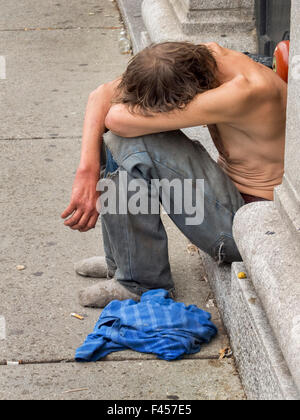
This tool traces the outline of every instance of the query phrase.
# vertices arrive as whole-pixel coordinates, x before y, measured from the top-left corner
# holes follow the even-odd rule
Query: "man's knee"
[[[145,176],[149,176],[149,170],[151,171],[153,164],[149,151],[144,141],[147,136],[143,137],[129,138],[123,138],[111,132],[105,133],[104,140],[105,144],[111,153],[118,166],[125,170],[130,174],[135,177],[142,174]]]
[[[115,134],[110,131],[108,131],[104,136],[104,142],[106,146],[111,152],[113,156],[120,148],[121,142],[123,142],[125,140],[119,136]]]
[[[149,159],[152,154],[153,149],[158,147],[157,134],[132,138],[124,138],[117,135],[111,132],[109,132],[104,135],[104,141],[106,146],[110,151],[114,159],[121,167],[129,157],[136,158],[134,160],[145,159],[145,155],[148,155]]]
[[[185,173],[186,161],[182,158],[185,156],[195,156],[195,147],[191,141],[180,131],[172,131],[142,136],[134,138],[123,138],[111,132],[105,134],[104,140],[107,147],[110,151],[114,159],[118,165],[134,176],[142,175],[146,179],[157,175],[156,171],[156,162],[168,162],[171,167],[179,170],[179,173]]]
[[[182,150],[186,150],[184,144],[190,146],[190,142],[184,134],[180,131],[173,131],[171,132],[166,132],[148,135],[132,138],[123,138],[111,132],[106,133],[104,137],[105,144],[111,152],[115,160],[120,164],[120,161],[129,155],[141,153],[146,153],[153,157],[157,155],[164,157],[169,156],[170,150],[177,150],[179,155],[181,155]]]

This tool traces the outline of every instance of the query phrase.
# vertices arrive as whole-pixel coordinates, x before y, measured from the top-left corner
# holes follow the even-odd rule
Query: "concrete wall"
[[[300,1],[292,1],[292,20],[291,37],[292,41],[291,46],[291,51],[289,89],[288,118],[287,134],[286,157],[286,177],[294,187],[298,202],[300,203],[300,167],[299,163],[300,159]]]
[[[296,237],[300,247],[300,153],[300,2],[296,0],[292,1],[291,26],[291,44],[290,63],[288,112],[285,169],[285,176],[283,185],[276,191],[276,203],[293,233]]]

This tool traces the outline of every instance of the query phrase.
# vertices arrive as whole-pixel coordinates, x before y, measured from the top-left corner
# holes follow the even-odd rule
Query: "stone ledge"
[[[255,290],[261,301],[266,314],[297,387],[300,391],[300,309],[299,305],[300,297],[300,282],[299,278],[300,266],[300,255],[293,237],[283,222],[279,213],[275,207],[274,203],[256,203],[242,207],[235,217],[234,226],[234,236],[244,262],[251,277]]]
[[[214,4],[212,4],[207,9],[205,6],[195,10],[188,9],[185,4],[184,4],[178,0],[168,0],[173,8],[181,29],[186,35],[194,35],[198,33],[207,31],[211,32],[212,26],[215,32],[230,33],[250,32],[256,29],[254,15],[254,11],[249,8],[241,7],[225,7],[229,5],[223,2]]]
[[[142,4],[142,14],[144,22],[152,42],[157,43],[168,41],[189,41],[195,43],[216,42],[224,47],[234,49],[238,51],[248,51],[252,53],[257,53],[257,39],[255,30],[246,32],[242,31],[233,33],[225,28],[219,29],[211,23],[200,31],[197,27],[195,35],[188,35],[184,33],[174,10],[168,0],[144,0]]]
[[[127,28],[132,42],[132,46],[134,54],[138,53],[141,50],[146,46],[143,40],[143,36],[146,32],[146,28],[143,21],[142,17],[141,6],[141,0],[117,0],[118,5],[124,22]]]
[[[142,3],[141,0],[117,0],[123,19],[128,29],[132,41],[133,51],[135,54],[152,43],[157,43],[167,41],[188,41],[197,43],[214,41],[225,47],[242,51],[246,50],[253,53],[257,51],[256,37],[254,33],[248,34],[249,33],[231,34],[225,37],[223,33],[219,33],[215,31],[200,33],[195,36],[189,36],[183,33],[181,29],[178,21],[171,6],[167,0],[151,0],[144,10],[145,23],[143,19],[141,7]]]
[[[295,191],[285,174],[285,176],[282,185],[275,189],[275,205],[279,212],[282,216],[282,220],[293,237],[295,243],[298,247],[298,251],[300,256],[300,219],[299,204],[299,200]]]
[[[243,263],[233,263],[232,268],[228,265],[218,266],[213,259],[202,253],[203,259],[208,278],[215,295],[220,312],[229,335],[236,362],[248,399],[255,400],[298,400],[300,396],[294,382],[260,301],[256,293],[250,278],[246,280],[239,280],[237,274],[246,269]]]
[[[252,0],[179,0],[182,4],[185,9],[190,10],[208,9],[225,8],[223,9],[230,8],[246,8],[253,9],[254,7],[254,1]]]

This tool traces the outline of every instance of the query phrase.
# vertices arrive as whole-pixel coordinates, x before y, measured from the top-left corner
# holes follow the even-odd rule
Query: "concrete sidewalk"
[[[179,362],[171,363],[155,360],[153,356],[130,352],[115,353],[97,364],[80,365],[73,363],[75,350],[92,330],[100,311],[81,308],[77,300],[77,291],[94,281],[76,277],[72,264],[85,257],[103,254],[100,225],[95,231],[85,234],[75,233],[64,228],[60,215],[68,203],[74,175],[79,160],[82,123],[88,94],[97,86],[122,74],[129,57],[120,55],[118,49],[118,35],[122,26],[116,4],[109,0],[52,0],[44,3],[34,0],[20,0],[17,9],[9,0],[0,0],[0,55],[6,58],[7,80],[0,80],[1,99],[0,162],[1,179],[0,198],[2,213],[1,246],[0,305],[0,399],[165,399],[174,395],[181,399],[244,399],[244,394],[232,359],[218,360],[219,350],[229,345],[217,308],[213,306],[208,309],[220,331],[219,336],[199,354]],[[207,309],[207,304],[213,297],[205,279],[199,255],[190,252],[187,241],[164,215],[169,238],[171,262],[178,293],[178,300]],[[84,322],[70,317],[73,312],[84,314]],[[25,365],[6,366],[21,359]],[[26,270],[18,271],[17,265],[24,265]]]

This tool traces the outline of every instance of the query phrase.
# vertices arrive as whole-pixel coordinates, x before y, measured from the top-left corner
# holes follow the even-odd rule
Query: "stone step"
[[[242,32],[252,32],[255,28],[254,10],[248,8],[240,8],[237,3],[235,7],[226,7],[220,2],[207,8],[207,5],[201,6],[196,10],[192,10],[187,7],[186,3],[179,0],[169,0],[169,2],[172,6],[181,28],[186,35],[195,35],[199,31],[203,32],[207,31],[211,32],[211,27],[217,32],[231,33]]]
[[[223,8],[224,10],[229,9],[233,9],[246,8],[254,11],[254,0],[170,0],[175,1],[181,3],[182,7],[187,11],[211,10]]]
[[[275,203],[276,207],[281,215],[282,221],[283,222],[293,238],[293,243],[298,247],[298,251],[300,255],[300,223],[299,200],[298,193],[285,175],[282,185],[281,185],[275,189]]]
[[[203,20],[190,34],[185,33],[177,17],[173,8],[168,0],[144,0],[142,4],[142,15],[147,31],[152,42],[157,43],[168,41],[188,41],[196,43],[216,42],[227,48],[243,51],[247,50],[252,53],[256,53],[257,49],[256,34],[254,30],[244,31],[245,24],[242,24],[243,28],[238,31],[231,31],[230,26],[226,26],[226,22],[220,22],[219,28],[211,19],[208,23]]]
[[[242,207],[236,215],[234,225],[234,237],[253,283],[255,290],[261,301],[266,314],[297,387],[300,391],[300,309],[299,305],[300,297],[300,282],[299,278],[300,266],[300,255],[298,246],[290,232],[287,228],[273,202],[259,202]]]
[[[127,28],[132,42],[132,47],[134,54],[138,53],[141,50],[146,47],[149,41],[144,39],[143,36],[146,36],[147,32],[142,18],[141,5],[141,0],[118,0],[118,4],[122,17]]]
[[[245,279],[238,279],[238,273],[247,271],[244,263],[234,263],[231,268],[230,265],[219,265],[209,256],[202,254],[204,264],[210,284],[214,292],[222,318],[229,335],[236,362],[247,397],[251,400],[299,400],[300,395],[269,322],[261,302],[255,290],[250,275]]]

